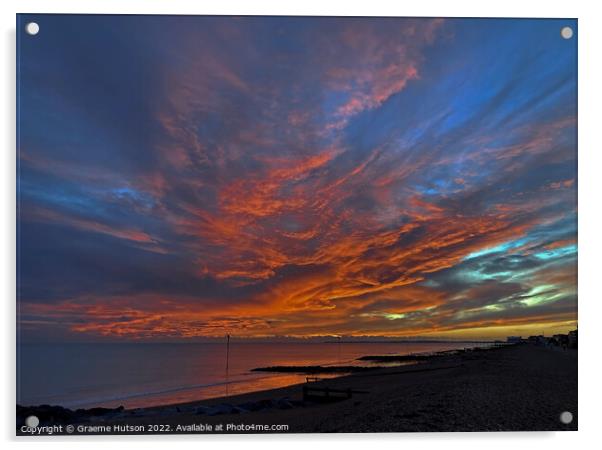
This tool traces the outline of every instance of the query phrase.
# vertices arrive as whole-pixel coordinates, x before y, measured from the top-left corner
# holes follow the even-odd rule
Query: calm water
[[[66,345],[26,344],[19,347],[19,367],[17,401],[21,405],[55,404],[67,407],[117,406],[121,405],[130,408],[196,400],[280,387],[305,381],[305,374],[277,374],[250,372],[252,368],[276,365],[367,365],[354,360],[360,356],[380,354],[405,354],[419,352],[429,352],[476,346],[468,343],[243,343],[233,341],[230,346],[229,369],[226,377],[226,348],[224,343],[150,344],[70,344]]]

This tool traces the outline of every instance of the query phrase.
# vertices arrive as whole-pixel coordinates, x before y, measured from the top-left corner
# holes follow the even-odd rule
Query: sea
[[[401,355],[415,353],[427,353],[491,345],[487,343],[467,342],[254,342],[232,340],[228,348],[224,342],[198,343],[143,343],[21,344],[17,351],[17,403],[21,405],[58,405],[69,408],[112,407],[122,406],[132,408],[155,406],[227,396],[281,387],[304,382],[307,374],[254,372],[252,368],[282,365],[324,365],[370,365],[365,361],[357,361],[359,357],[369,355]],[[324,374],[320,377],[341,376]]]

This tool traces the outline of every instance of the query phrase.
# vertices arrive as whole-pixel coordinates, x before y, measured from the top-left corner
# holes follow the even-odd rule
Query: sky
[[[388,18],[19,15],[18,20],[18,256],[18,330],[21,341],[195,340],[228,334],[239,337],[378,336],[484,338],[564,332],[577,327],[577,125],[576,20],[515,20]],[[38,36],[25,35],[23,25],[33,19],[41,26]],[[567,41],[559,35],[563,26],[572,26],[575,36]]]

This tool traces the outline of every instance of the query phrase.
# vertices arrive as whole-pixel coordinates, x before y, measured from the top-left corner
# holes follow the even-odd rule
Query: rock
[[[233,406],[229,404],[220,404],[215,406],[210,408],[210,409],[207,413],[207,415],[213,416],[214,415],[225,414],[229,414],[233,412]]]
[[[266,409],[274,407],[275,405],[274,401],[271,399],[264,399],[257,402],[257,403],[260,407],[260,409]]]
[[[258,402],[247,402],[239,405],[237,406],[248,411],[259,411],[263,409],[262,405]]]
[[[25,419],[29,416],[33,415],[39,418],[40,422],[40,425],[45,425],[51,423],[62,423],[71,422],[77,419],[80,415],[74,411],[60,406],[53,406],[45,404],[46,405],[32,406],[23,406],[17,405],[16,411],[17,415],[17,425],[21,426],[25,424]]]
[[[285,397],[280,399],[276,402],[277,409],[291,409],[293,408],[293,404],[290,401],[288,397]]]
[[[195,411],[195,414],[200,415],[207,415],[211,409],[210,407],[204,406],[198,406]]]
[[[125,407],[121,406],[117,408],[108,408],[98,407],[87,409],[79,409],[75,411],[77,415],[78,414],[84,416],[100,416],[113,415],[117,413],[121,413]]]

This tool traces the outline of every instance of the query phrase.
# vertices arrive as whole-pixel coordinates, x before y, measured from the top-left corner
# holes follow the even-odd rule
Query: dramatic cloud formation
[[[572,20],[520,20],[105,16],[35,16],[45,32],[36,39],[21,37],[19,52],[19,327],[23,339],[171,339],[216,336],[297,336],[336,335],[488,337],[558,331],[576,327],[576,39],[562,40],[558,31]]]

